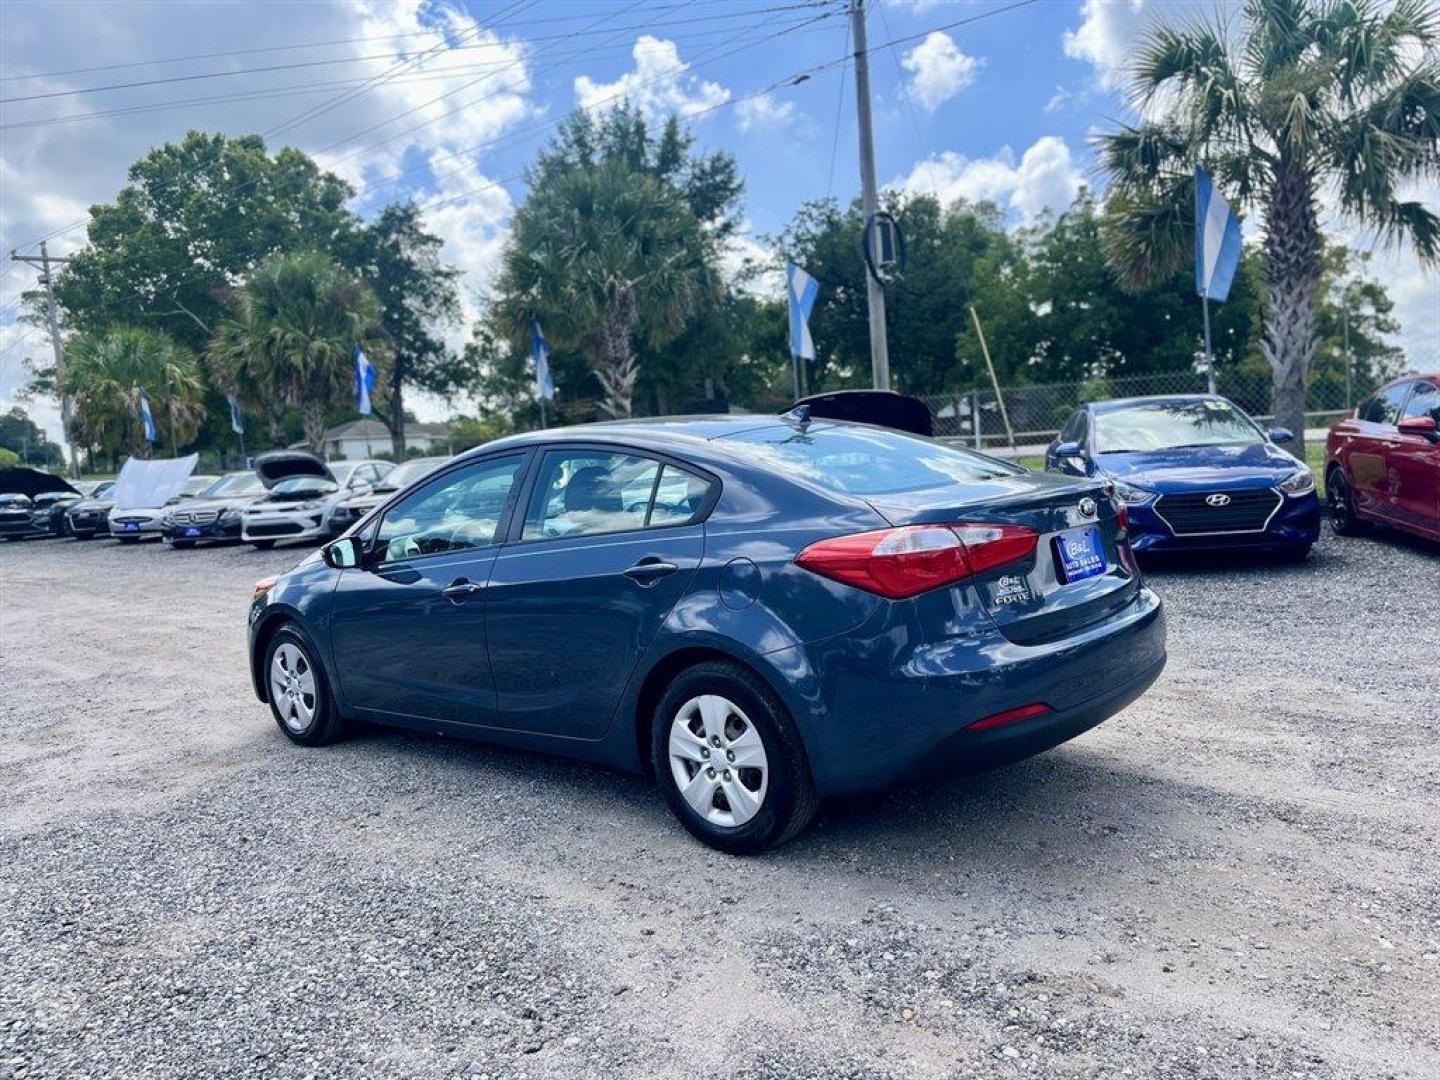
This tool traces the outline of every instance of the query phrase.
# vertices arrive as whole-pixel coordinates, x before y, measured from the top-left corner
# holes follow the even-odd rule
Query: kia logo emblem
[[[1079,501],[1078,507],[1079,513],[1085,517],[1091,517],[1095,516],[1097,509],[1096,503],[1092,498],[1086,497]]]
[[[1223,493],[1215,493],[1206,497],[1205,501],[1209,506],[1218,508],[1228,505],[1231,501],[1231,497]]]

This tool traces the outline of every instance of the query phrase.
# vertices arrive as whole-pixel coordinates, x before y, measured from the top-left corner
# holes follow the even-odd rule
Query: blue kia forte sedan
[[[1320,508],[1312,473],[1303,462],[1277,445],[1294,438],[1286,429],[1261,430],[1244,412],[1224,398],[1211,395],[1182,395],[1103,401],[1082,406],[1068,420],[1046,451],[1046,470],[1112,482],[1127,511],[1131,543],[1136,552],[1189,551],[1204,549],[1260,548],[1297,561],[1303,560],[1319,536]]]
[[[1047,475],[882,428],[810,419],[803,408],[784,418],[694,418],[605,424],[512,436],[460,456],[398,493],[285,575],[258,583],[248,618],[254,691],[292,742],[310,746],[332,742],[357,720],[483,739],[653,773],[670,808],[696,838],[730,853],[754,853],[802,830],[822,797],[871,789],[924,773],[977,767],[1031,755],[1078,735],[1128,705],[1157,678],[1166,658],[1161,603],[1140,580],[1120,511],[1101,481]]]

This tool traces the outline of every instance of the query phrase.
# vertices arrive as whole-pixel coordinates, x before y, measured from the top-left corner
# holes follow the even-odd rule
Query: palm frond
[[[1151,186],[1163,176],[1188,167],[1192,159],[1190,142],[1177,130],[1167,123],[1146,123],[1137,127],[1123,126],[1116,132],[1099,136],[1096,140],[1101,168],[1115,184],[1143,188]]]
[[[1123,286],[1129,289],[1139,289],[1152,282],[1169,276],[1184,266],[1193,256],[1194,216],[1194,175],[1180,175],[1165,180],[1149,193],[1116,192],[1107,202],[1102,225],[1109,260]]]
[[[1420,202],[1394,200],[1373,216],[1378,222],[1381,236],[1390,245],[1398,245],[1405,241],[1411,243],[1420,259],[1432,269],[1440,266],[1440,217]]]

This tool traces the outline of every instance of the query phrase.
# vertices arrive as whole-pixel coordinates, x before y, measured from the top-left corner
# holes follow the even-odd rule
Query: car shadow
[[[1035,758],[988,771],[910,785],[871,795],[826,800],[812,826],[787,846],[760,858],[788,865],[845,866],[882,878],[929,874],[959,855],[976,866],[1009,867],[1024,858],[1029,872],[1044,878],[1047,855],[1072,867],[1076,861],[1132,866],[1139,835],[1151,842],[1194,845],[1189,820],[1213,812],[1217,792],[1139,769],[1082,743],[1065,744]],[[354,740],[407,758],[407,773],[426,772],[428,795],[461,804],[474,795],[477,773],[488,770],[501,789],[519,789],[526,804],[510,803],[509,812],[566,827],[554,810],[559,806],[627,834],[627,843],[609,844],[618,870],[641,848],[655,853],[696,844],[672,819],[653,780],[638,775],[526,751],[396,729],[366,728]]]

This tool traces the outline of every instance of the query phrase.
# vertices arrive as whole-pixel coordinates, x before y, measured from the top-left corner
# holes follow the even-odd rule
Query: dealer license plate
[[[1054,538],[1053,543],[1059,565],[1060,575],[1064,583],[1071,583],[1104,573],[1108,567],[1098,526],[1089,526],[1085,528],[1065,532]]]

